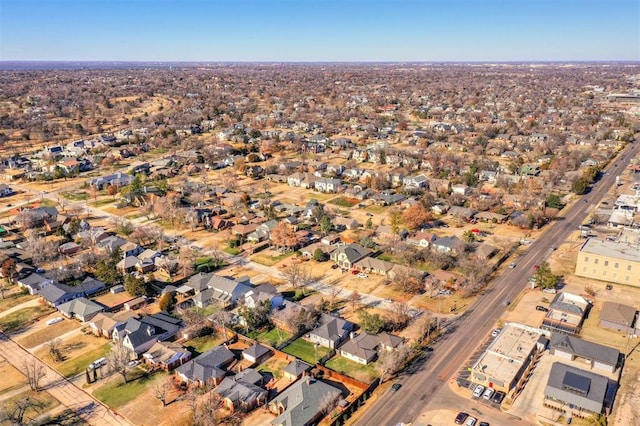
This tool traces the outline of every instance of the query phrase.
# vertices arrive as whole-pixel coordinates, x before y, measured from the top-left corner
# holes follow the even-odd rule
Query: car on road
[[[364,273],[359,273],[357,276],[362,279],[364,279],[368,278],[368,275]]]
[[[392,385],[391,388],[392,391],[396,392],[400,389],[402,385],[400,383],[396,383]]]
[[[554,251],[558,248],[555,246],[551,246],[550,249],[552,251]]]
[[[469,416],[467,413],[463,412],[459,412],[456,417],[454,422],[457,424],[462,425],[464,422]]]
[[[506,394],[504,393],[506,392],[498,391],[493,395],[492,400],[493,403],[500,404],[503,400]]]
[[[507,266],[511,269],[515,268],[516,267],[516,263],[512,263],[514,262],[511,263]]]
[[[490,400],[494,393],[495,391],[491,388],[489,387],[484,391],[483,395],[483,399],[488,400]]]
[[[475,426],[477,419],[473,417],[469,417],[465,423],[465,426]]]
[[[511,302],[509,300],[505,299],[503,302],[504,307],[505,306],[509,306]]]
[[[485,387],[482,385],[477,385],[473,392],[473,396],[477,398],[481,397],[485,390]]]
[[[544,312],[548,312],[549,310],[549,309],[545,307],[540,305],[536,305],[536,310]]]

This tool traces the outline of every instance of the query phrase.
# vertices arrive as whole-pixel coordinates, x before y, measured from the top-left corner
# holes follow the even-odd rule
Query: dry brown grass
[[[66,319],[62,321],[26,335],[18,340],[17,343],[27,348],[31,348],[56,338],[70,331],[80,327],[80,323],[75,320]]]
[[[26,377],[19,371],[3,359],[0,363],[0,377],[2,377],[2,380],[0,380],[0,395],[7,392],[14,390],[26,385]]]

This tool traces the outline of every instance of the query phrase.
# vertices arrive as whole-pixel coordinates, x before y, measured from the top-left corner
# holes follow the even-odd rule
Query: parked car
[[[359,273],[357,276],[360,278],[364,279],[368,278],[368,275],[364,273]]]
[[[536,310],[544,312],[548,312],[549,310],[549,309],[545,307],[540,305],[536,305]]]
[[[451,290],[445,289],[438,291],[438,293],[439,295],[443,295],[448,296],[452,294]]]
[[[494,393],[495,391],[491,388],[489,387],[484,391],[483,395],[483,399],[488,400],[490,400]]]
[[[56,317],[51,319],[46,322],[47,325],[52,325],[57,323],[63,321],[63,317]]]
[[[504,393],[506,392],[498,391],[493,395],[492,400],[493,403],[500,404],[503,400],[506,394]]]
[[[489,426],[491,425],[487,422],[481,422],[477,425],[480,426]]]
[[[542,291],[546,293],[555,294],[557,293],[557,289],[554,287],[552,288],[544,288]]]
[[[477,398],[481,397],[485,389],[486,388],[482,385],[477,385],[473,392],[473,396]]]
[[[465,425],[466,426],[475,426],[477,419],[473,417],[469,417],[466,422]]]
[[[456,417],[455,419],[455,423],[461,425],[462,425],[469,415],[467,413],[463,412],[459,412]]]
[[[335,264],[331,266],[331,269],[338,269],[339,266],[336,264]]]
[[[614,287],[610,284],[607,284],[606,286],[606,290],[612,290],[613,288]]]
[[[509,264],[509,268],[512,269],[516,267],[516,263],[513,262]]]
[[[350,272],[354,275],[360,274],[359,273],[359,271],[357,270],[353,270]]]
[[[391,388],[392,390],[392,391],[396,392],[400,389],[402,385],[398,383],[394,383],[396,384],[393,384]]]
[[[499,328],[493,330],[491,335],[493,336],[491,337],[495,337],[494,338],[498,336],[501,331],[501,329]]]

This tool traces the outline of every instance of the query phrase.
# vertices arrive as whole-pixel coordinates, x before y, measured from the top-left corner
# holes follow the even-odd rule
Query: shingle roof
[[[613,366],[617,365],[620,357],[620,352],[616,349],[606,346],[584,340],[577,337],[561,333],[553,333],[551,339],[550,348],[562,350],[583,358],[590,359]]]
[[[283,371],[292,375],[296,376],[296,377],[310,370],[312,367],[311,365],[305,362],[298,360],[294,360],[285,367]]]
[[[636,309],[630,306],[613,302],[605,302],[603,305],[600,318],[601,321],[607,321],[612,323],[630,327],[633,323],[636,316]]]
[[[234,359],[234,355],[226,346],[217,346],[212,349],[202,354],[177,368],[177,371],[187,378],[192,381],[198,381],[205,382],[212,378],[216,378],[223,377],[225,373],[220,367]]]
[[[552,365],[545,391],[545,396],[585,409],[598,413],[602,411],[603,402],[606,395],[609,382],[609,378],[557,362]],[[576,386],[571,383],[576,377],[580,378],[580,389],[586,384],[586,394],[581,394],[575,391]]]
[[[104,310],[104,306],[83,297],[78,298],[62,304],[58,306],[58,310],[63,313],[67,314],[68,316],[75,315],[81,318],[86,318],[91,317],[96,314]]]
[[[295,426],[307,424],[310,421],[321,411],[323,403],[329,395],[337,398],[341,394],[340,390],[322,381],[310,379],[300,380],[289,387],[274,399],[272,403],[277,404],[281,403],[285,407],[285,411],[277,417],[271,423],[272,425]]]

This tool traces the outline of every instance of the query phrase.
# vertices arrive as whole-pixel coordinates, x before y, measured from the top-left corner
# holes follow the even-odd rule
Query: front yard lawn
[[[94,349],[87,351],[76,357],[63,362],[58,365],[52,364],[53,368],[57,369],[64,377],[71,377],[84,371],[93,361],[106,356],[109,353],[111,346],[108,340],[106,343]],[[65,357],[65,347],[63,345],[62,352]]]
[[[338,355],[337,356],[328,361],[325,365],[326,367],[365,383],[371,383],[375,378],[379,376],[378,372],[375,367],[375,363],[370,363],[365,366]]]
[[[140,396],[148,387],[153,385],[153,383],[166,378],[168,374],[161,372],[152,375],[141,369],[137,368],[128,373],[128,382],[124,384],[120,375],[115,376],[106,384],[100,387],[92,393],[95,397],[106,405],[113,409],[117,409]]]
[[[292,336],[285,331],[275,327],[270,330],[262,333],[257,336],[256,340],[269,345],[273,347],[277,347],[280,344],[284,342]]]
[[[336,198],[329,201],[328,200],[329,203],[337,205],[341,207],[345,207],[349,208],[352,207],[357,204],[361,201],[355,198],[350,198],[342,196]]]
[[[330,352],[330,349],[319,345],[314,349],[314,344],[303,339],[299,338],[289,345],[284,348],[283,352],[287,353],[313,365],[324,356]]]
[[[37,417],[41,414],[47,412],[60,405],[59,401],[46,391],[35,392],[31,391],[27,391],[13,396],[7,399],[2,402],[3,407],[6,407],[7,412],[11,412],[15,407],[15,402],[28,399],[32,401],[37,401],[43,405],[42,409],[35,410],[31,407],[26,410],[23,416],[25,420],[29,419],[33,419]],[[2,424],[11,424],[2,422]]]
[[[80,323],[75,320],[65,319],[64,320],[55,324],[48,326],[45,328],[29,334],[17,341],[18,343],[27,348],[31,348],[49,341],[58,337],[70,331],[80,327]]]
[[[5,291],[5,298],[0,300],[0,313],[27,301],[35,297],[27,293],[24,293],[16,289],[12,289],[13,291],[9,294],[11,290]]]
[[[43,306],[36,306],[34,307],[29,307],[18,310],[4,317],[0,318],[0,330],[7,334],[15,333],[23,329],[38,317],[53,311],[51,308]]]
[[[270,255],[267,253],[260,253],[255,255],[251,257],[251,260],[257,263],[267,266],[272,266],[286,258],[290,256],[295,252],[291,251],[276,255]]]

